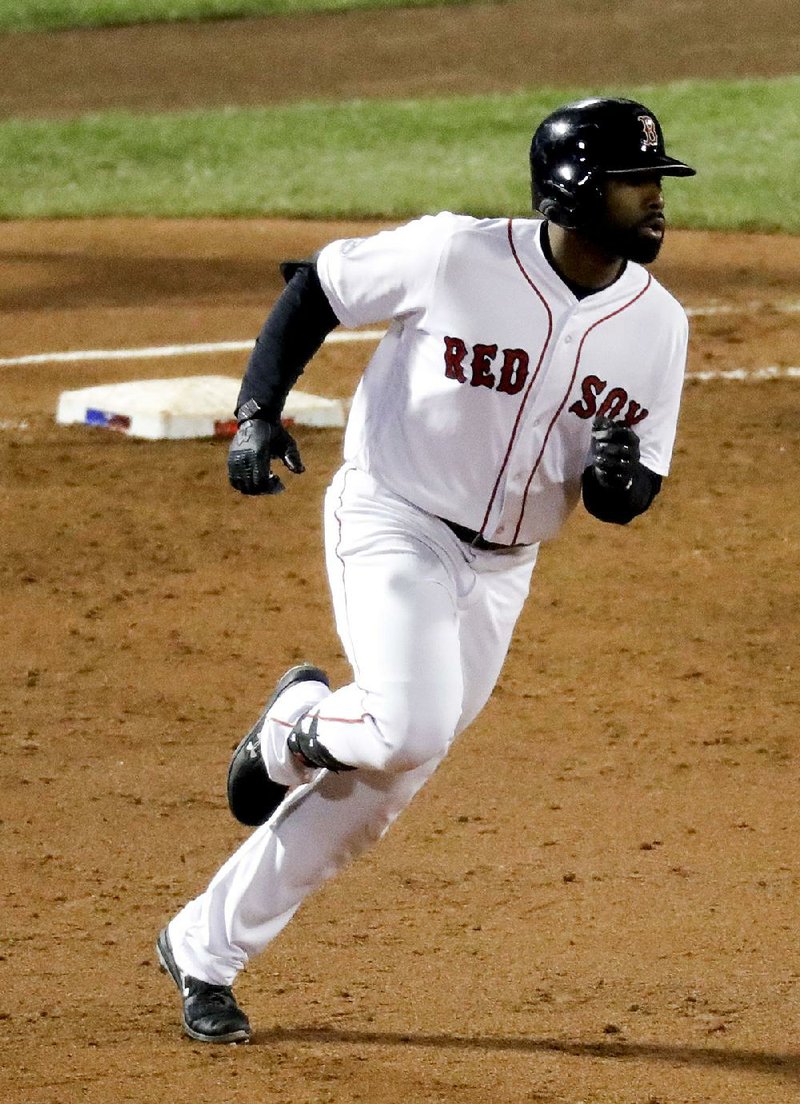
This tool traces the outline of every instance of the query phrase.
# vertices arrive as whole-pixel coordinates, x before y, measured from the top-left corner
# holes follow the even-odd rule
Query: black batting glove
[[[229,447],[228,470],[229,481],[234,489],[245,495],[270,495],[282,492],[285,488],[283,482],[270,468],[271,459],[279,459],[292,473],[299,474],[305,470],[295,441],[280,421],[270,422],[256,418],[243,418]]]
[[[632,485],[640,454],[639,437],[631,427],[605,416],[597,416],[593,422],[591,436],[590,462],[599,485],[610,490],[628,490]]]

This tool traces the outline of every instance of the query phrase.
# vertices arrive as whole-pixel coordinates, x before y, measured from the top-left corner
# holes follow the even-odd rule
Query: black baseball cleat
[[[301,664],[290,669],[282,676],[254,726],[238,745],[231,758],[227,778],[227,798],[230,811],[237,821],[253,828],[265,823],[280,804],[288,791],[289,787],[274,781],[268,775],[261,752],[260,731],[266,715],[283,692],[296,683],[306,681],[322,682],[325,686],[329,686],[328,676],[322,670],[309,664]]]
[[[248,1043],[252,1031],[247,1017],[239,1007],[229,986],[211,984],[184,974],[178,966],[174,958],[166,926],[159,934],[156,945],[157,955],[162,968],[171,976],[177,987],[182,999],[183,1027],[186,1034],[195,1040],[212,1043]]]

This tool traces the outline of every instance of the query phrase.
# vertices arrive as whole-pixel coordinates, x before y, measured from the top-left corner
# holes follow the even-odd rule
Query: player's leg
[[[459,641],[464,691],[461,715],[457,727],[457,733],[461,733],[474,721],[488,701],[496,685],[508,652],[514,629],[527,597],[538,551],[536,545],[510,553],[476,552],[473,562],[475,584],[467,599],[461,605]]]
[[[200,976],[228,984],[249,958],[261,951],[284,928],[305,896],[379,839],[436,769],[454,735],[468,726],[488,701],[505,660],[513,630],[528,593],[537,550],[531,548],[508,554],[465,551],[455,537],[446,551],[433,554],[424,544],[409,561],[408,548],[415,548],[416,537],[408,538],[409,518],[403,518],[403,531],[373,530],[369,556],[342,554],[358,544],[358,529],[350,541],[329,540],[332,589],[340,631],[361,681],[321,699],[319,685],[295,687],[295,710],[303,709],[302,694],[308,694],[308,705],[323,718],[319,727],[339,755],[355,758],[360,752],[354,733],[379,741],[378,756],[392,737],[340,719],[355,701],[356,707],[346,721],[360,718],[365,701],[386,725],[393,712],[404,709],[411,718],[427,707],[436,693],[446,693],[453,703],[429,745],[411,743],[422,762],[409,771],[362,768],[339,774],[324,771],[292,794],[265,827],[259,828],[218,873],[204,895],[189,905],[172,925],[186,971],[201,971]],[[429,535],[448,545],[449,535],[433,524]],[[344,728],[348,751],[330,737]],[[285,741],[288,720],[280,727]],[[410,727],[404,715],[401,729]]]
[[[176,960],[184,973],[214,984],[229,986],[247,961],[262,951],[284,928],[306,896],[379,839],[435,769],[435,761],[411,772],[396,774],[363,770],[339,774],[322,770],[312,782],[295,789],[269,821],[253,833],[216,873],[205,892],[187,904],[170,923],[168,929]]]
[[[317,772],[310,782],[295,790],[267,823],[257,830],[216,874],[205,893],[188,904],[168,926],[175,958],[182,972],[219,985],[228,985],[245,963],[276,936],[309,893],[379,838],[436,768],[447,749],[461,714],[463,691],[459,654],[458,595],[469,588],[469,568],[457,548],[453,565],[424,540],[427,521],[393,515],[391,501],[377,506],[371,493],[329,497],[328,550],[337,621],[359,681],[319,701],[319,683],[310,688],[311,706],[319,718],[320,739],[334,746],[334,754],[361,769],[341,773]]]

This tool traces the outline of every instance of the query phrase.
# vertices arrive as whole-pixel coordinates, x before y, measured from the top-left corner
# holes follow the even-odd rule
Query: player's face
[[[661,177],[657,175],[607,178],[604,189],[605,212],[592,235],[593,239],[613,256],[646,264],[655,260],[661,247],[665,231],[664,204]]]

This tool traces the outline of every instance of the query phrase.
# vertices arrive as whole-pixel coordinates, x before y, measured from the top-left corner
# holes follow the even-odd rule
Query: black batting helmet
[[[530,153],[533,207],[551,221],[571,230],[588,225],[600,210],[603,177],[652,173],[677,176],[693,176],[696,172],[690,166],[666,155],[661,126],[653,112],[638,102],[620,98],[592,98],[565,105],[546,117],[534,132]]]

